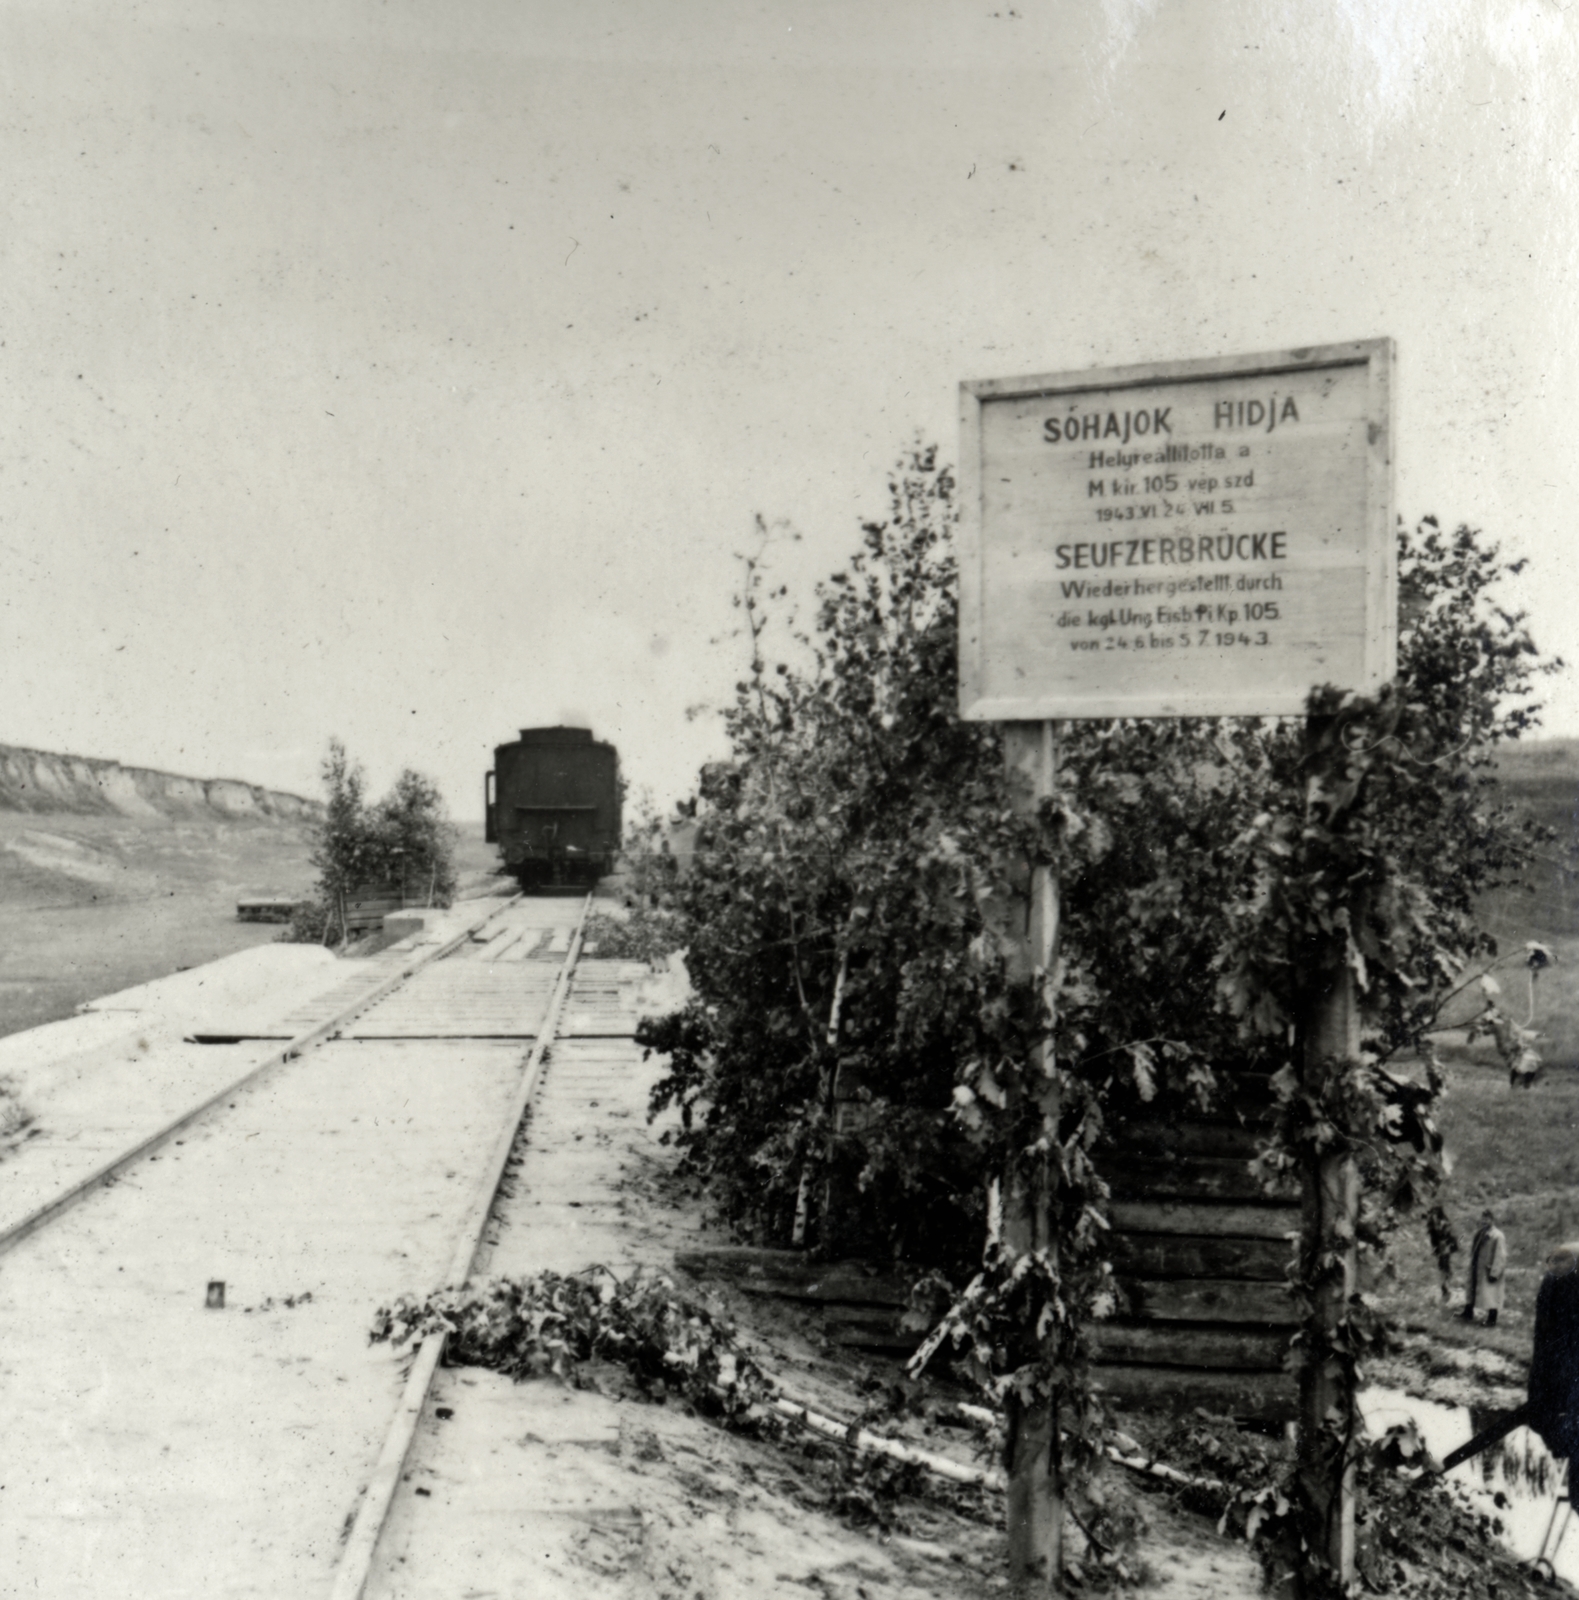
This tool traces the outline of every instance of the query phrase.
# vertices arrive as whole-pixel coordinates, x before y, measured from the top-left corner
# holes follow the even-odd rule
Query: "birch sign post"
[[[1015,808],[1029,811],[1051,791],[1057,719],[1302,715],[1313,686],[1375,693],[1396,671],[1396,563],[1392,507],[1390,339],[1254,355],[961,384],[960,708],[963,718],[1002,722]],[[1154,1398],[1210,1377],[1226,1395],[1254,1375],[1274,1386],[1291,1315],[1267,1269],[1293,1211],[1245,1190],[1208,1129],[1169,1129],[1167,1180],[1134,1162],[1114,1214],[1116,1264],[1132,1274],[1141,1315],[1109,1341],[1108,1388]],[[1061,1593],[1057,1397],[1044,1416],[1021,1418],[1008,1467],[1011,1581],[1017,1593]],[[1059,894],[1052,872],[1038,867],[1027,888],[1017,969],[1049,985],[1056,954]],[[1307,1245],[1322,1228],[1352,1231],[1358,1188],[1351,1161],[1305,1173],[1301,1228]],[[1330,992],[1305,1026],[1307,1066],[1357,1049],[1353,980],[1335,971]],[[1324,1486],[1307,1472],[1329,1562],[1345,1579],[1353,1575],[1353,1475]],[[1319,1440],[1354,1415],[1355,1396],[1318,1377],[1298,1397],[1302,1458],[1314,1468]],[[1050,1242],[1047,1197],[1013,1171],[1003,1177],[1005,1239],[1026,1249]],[[1349,1280],[1347,1271],[1317,1314],[1335,1319]],[[1231,1308],[1219,1327],[1212,1308]]]
[[[1056,1590],[1062,1566],[1062,1479],[1057,1400],[1026,1402],[1013,1395],[1006,1397],[1008,1498],[1006,1522],[1014,1600]],[[1035,865],[1013,876],[1014,899],[1010,907],[1011,978],[1036,985],[1044,1011],[1047,1034],[1037,1045],[1032,1083],[1047,1084],[1052,1078],[1052,974],[1057,958],[1059,927],[1058,878],[1046,865]],[[1048,1160],[1044,1156],[1029,1170],[1012,1161],[1002,1177],[1004,1243],[1018,1256],[1044,1249],[1056,1264],[1058,1243],[1050,1224]],[[1022,815],[1034,816],[1042,798],[1053,792],[1058,752],[1053,722],[1008,723],[1003,730],[1011,805]]]

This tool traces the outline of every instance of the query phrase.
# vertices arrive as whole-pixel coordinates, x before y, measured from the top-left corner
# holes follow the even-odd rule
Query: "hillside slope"
[[[311,827],[323,814],[319,802],[228,779],[202,780],[96,759],[0,745],[0,1035],[68,1015],[88,999],[275,938],[277,928],[236,921],[236,900],[244,894],[304,895],[312,886]]]
[[[322,813],[321,802],[228,779],[197,779],[145,768],[123,766],[115,760],[68,755],[0,744],[0,811],[184,818],[251,818],[293,822],[311,821]]]

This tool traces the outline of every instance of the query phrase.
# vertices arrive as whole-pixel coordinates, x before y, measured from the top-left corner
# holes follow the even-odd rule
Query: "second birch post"
[[[1336,1360],[1307,1363],[1301,1370],[1299,1405],[1299,1465],[1307,1541],[1342,1586],[1355,1577],[1356,1480],[1353,1445],[1359,1423],[1356,1392],[1350,1371]],[[1342,1152],[1308,1156],[1302,1178],[1301,1274],[1313,1286],[1313,1310],[1321,1331],[1329,1337],[1339,1329],[1358,1284],[1357,1229],[1360,1178],[1353,1155]],[[1300,1071],[1306,1091],[1319,1098],[1331,1077],[1358,1060],[1362,1043],[1358,991],[1341,936],[1314,953],[1321,981],[1302,1022]],[[1332,718],[1311,717],[1306,730],[1307,764],[1319,773],[1325,748],[1336,735]],[[1314,786],[1307,803],[1327,808],[1324,819],[1328,827],[1342,826],[1342,811],[1320,785]]]
[[[1310,1362],[1301,1372],[1299,1455],[1309,1542],[1341,1584],[1352,1583],[1355,1573],[1356,1480],[1352,1446],[1358,1424],[1357,1399],[1349,1373],[1334,1361]],[[1302,1244],[1308,1281],[1315,1280],[1314,1309],[1321,1328],[1329,1336],[1339,1328],[1357,1284],[1358,1171],[1353,1156],[1345,1153],[1308,1157],[1304,1177]],[[1358,1054],[1360,1040],[1355,980],[1345,965],[1330,972],[1330,988],[1314,1002],[1304,1042],[1302,1072],[1311,1089]]]

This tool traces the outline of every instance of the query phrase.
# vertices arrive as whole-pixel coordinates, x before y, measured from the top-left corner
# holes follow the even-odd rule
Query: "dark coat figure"
[[[1548,1258],[1536,1302],[1534,1339],[1528,1391],[1531,1414],[1529,1422],[1556,1458],[1571,1458],[1579,1454],[1579,1242],[1558,1247]],[[1570,1496],[1579,1490],[1571,1467]]]
[[[1491,1211],[1482,1213],[1481,1225],[1474,1237],[1470,1254],[1468,1294],[1463,1318],[1473,1321],[1476,1310],[1487,1312],[1487,1326],[1494,1326],[1503,1304],[1505,1289],[1504,1278],[1507,1256],[1505,1236],[1496,1226]]]
[[[1426,1221],[1431,1250],[1436,1260],[1441,1281],[1441,1291],[1444,1302],[1450,1301],[1453,1269],[1453,1256],[1460,1248],[1460,1242],[1442,1205],[1435,1205],[1427,1212]]]

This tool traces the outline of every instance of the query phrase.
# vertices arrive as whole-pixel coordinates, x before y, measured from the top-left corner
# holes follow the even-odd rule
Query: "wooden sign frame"
[[[1326,681],[1344,689],[1375,693],[1396,668],[1396,538],[1393,523],[1393,340],[1385,338],[1254,355],[1148,364],[961,383],[960,712],[966,720],[1025,721],[1073,718],[1300,714],[1310,688]],[[1183,604],[1108,607],[1108,619],[1166,615],[1171,622],[1100,640],[1139,648],[1061,667],[1053,654],[1051,606],[1012,618],[1016,588],[986,569],[1007,554],[1041,575],[1058,563],[1073,576],[1080,557],[1141,561],[1149,596],[1172,599],[1170,569],[1155,562],[1165,543],[1153,531],[1193,551],[1204,536],[1243,553],[1216,564],[1212,605],[1190,593],[1191,625],[1179,627]],[[1332,594],[1319,618],[1311,607],[1299,628],[1245,633],[1241,591],[1228,586],[1274,571],[1273,555],[1309,583],[1326,583]],[[1195,500],[1167,500],[1146,487],[1168,475],[1205,482],[1235,475],[1197,466],[1206,451],[1227,470],[1247,447],[1263,480],[1236,515],[1194,517]],[[1283,535],[1284,508],[1261,493],[1280,472],[1288,478],[1320,469],[1332,481],[1331,500],[1362,520],[1362,528],[1335,527],[1330,542],[1318,507],[1306,528]],[[1074,444],[1087,462],[1132,462],[1116,470],[1090,468],[1091,480],[1137,496],[1137,504],[1078,502],[1031,454],[1024,428],[1039,424],[1049,450]],[[1316,397],[1347,381],[1351,410],[1355,378],[1363,385],[1362,410],[1289,444],[1302,396],[1312,416]],[[1091,544],[1052,543],[1080,517],[1132,514],[1146,503],[1172,523],[1091,523]],[[1210,641],[1189,657],[1200,619],[1215,608],[1205,640],[1220,638],[1221,618],[1233,610],[1231,661]],[[1018,458],[1011,464],[988,436],[1007,427],[1015,406]],[[1199,408],[1208,398],[1215,410],[1210,434],[1167,408]],[[1088,469],[1067,456],[1055,467],[1067,479]],[[1283,441],[1266,409],[1273,396],[1282,409]],[[1097,612],[1089,618],[1105,634],[1110,622]],[[1326,627],[1335,607],[1342,627]],[[1099,642],[1088,629],[1082,649]]]

